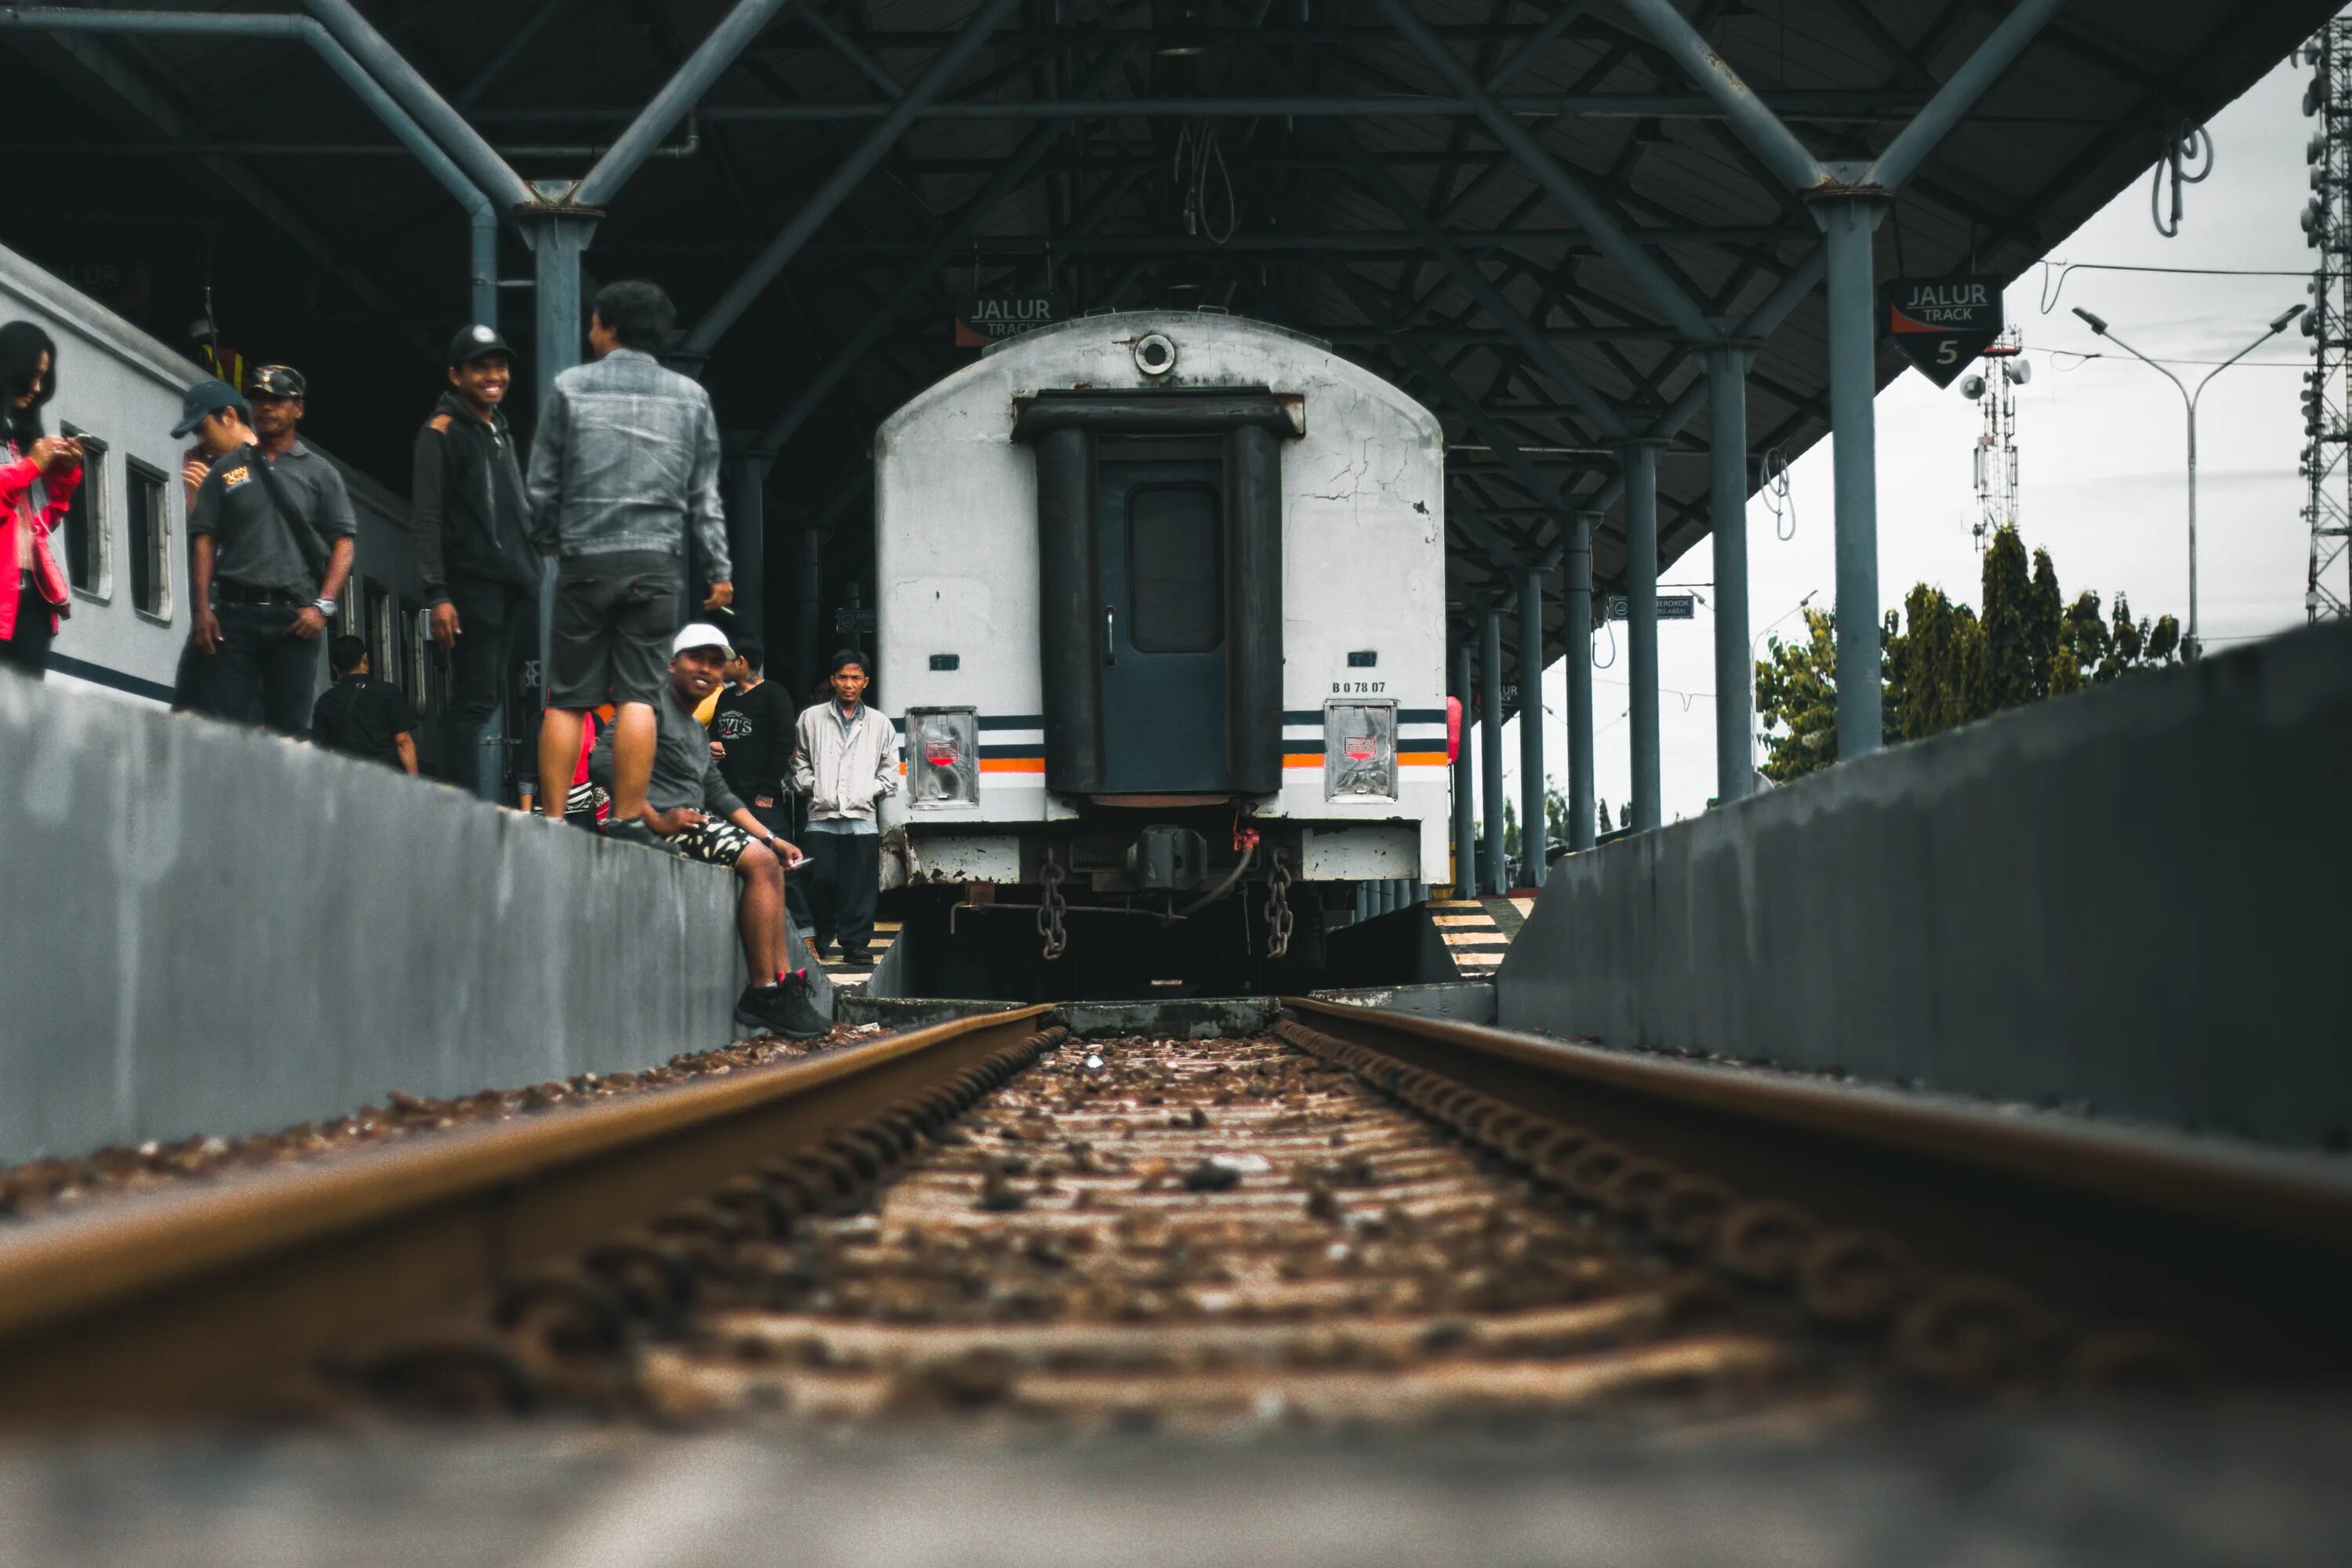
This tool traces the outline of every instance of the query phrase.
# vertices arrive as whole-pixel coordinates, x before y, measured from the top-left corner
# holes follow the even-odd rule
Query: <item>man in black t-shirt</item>
[[[789,832],[785,786],[794,740],[795,708],[782,686],[762,679],[763,648],[756,638],[743,637],[737,640],[733,658],[724,668],[729,688],[719,698],[708,726],[712,752],[730,788],[749,805],[756,816],[774,831]]]
[[[330,646],[330,659],[337,682],[319,698],[311,720],[312,737],[318,745],[362,759],[379,761],[415,776],[419,771],[414,736],[415,719],[411,703],[401,689],[373,678],[366,644],[354,636],[340,636]]]
[[[783,685],[762,679],[763,647],[756,637],[739,638],[724,671],[730,688],[719,697],[708,725],[711,749],[723,779],[765,826],[788,837],[794,834],[793,800],[785,784],[796,740],[796,709]],[[804,930],[812,923],[801,879],[787,879],[786,902],[793,920]]]

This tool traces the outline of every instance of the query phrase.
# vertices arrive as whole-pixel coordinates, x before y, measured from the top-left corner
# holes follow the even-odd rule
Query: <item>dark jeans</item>
[[[814,920],[807,887],[814,866],[804,866],[797,870],[788,870],[785,877],[785,899],[788,915],[795,925],[804,931],[814,931]],[[753,805],[748,807],[756,819],[772,832],[799,846],[804,853],[811,853],[805,838],[795,837],[792,810],[784,805],[763,807]]]
[[[306,640],[288,635],[299,605],[222,604],[215,609],[222,634],[215,652],[205,658],[204,710],[233,722],[261,725],[281,733],[298,735],[307,731],[317,691],[323,638]]]
[[[452,574],[448,581],[449,598],[459,618],[460,634],[450,654],[451,684],[446,710],[443,773],[446,780],[470,791],[478,789],[479,742],[490,718],[503,701],[509,707],[504,739],[514,742],[529,726],[518,722],[511,698],[516,640],[535,613],[535,590],[502,583],[479,580]],[[502,761],[493,778],[502,782],[505,771]],[[527,740],[535,747],[534,727]]]
[[[31,573],[20,574],[17,617],[12,637],[0,642],[0,666],[16,669],[37,679],[45,679],[54,633],[50,624],[49,607],[34,584]]]
[[[878,889],[879,836],[809,832],[798,842],[809,858],[807,869],[815,942],[821,950],[837,937],[845,953],[865,952],[871,944]]]

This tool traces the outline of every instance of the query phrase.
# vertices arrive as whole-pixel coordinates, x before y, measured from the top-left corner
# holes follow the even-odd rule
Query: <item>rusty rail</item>
[[[1047,1008],[1034,1007],[950,1023],[826,1056],[504,1127],[470,1131],[165,1194],[0,1233],[0,1419],[66,1423],[127,1415],[164,1417],[238,1406],[327,1356],[358,1354],[514,1283],[539,1264],[571,1258],[621,1228],[718,1188],[731,1177],[824,1142],[839,1130],[949,1086],[966,1101],[1002,1079],[1016,1054],[1035,1054]]]
[[[1600,1049],[1447,1022],[1294,999],[1276,1035],[1343,1065],[1520,1165],[1650,1228],[1662,1243],[1712,1257],[1733,1272],[1789,1282],[1826,1319],[1879,1322],[1906,1314],[1916,1336],[1965,1321],[1981,1339],[2059,1345],[2091,1370],[2145,1357],[2242,1376],[2292,1383],[2352,1370],[2340,1305],[2352,1287],[2352,1168],[2336,1159],[2249,1150],[2217,1141]]]

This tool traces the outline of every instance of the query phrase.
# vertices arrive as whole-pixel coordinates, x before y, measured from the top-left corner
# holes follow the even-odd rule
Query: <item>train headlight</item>
[[[1335,701],[1327,704],[1324,711],[1326,799],[1396,799],[1397,794],[1396,709],[1392,702],[1367,703]]]
[[[967,708],[910,710],[907,716],[906,759],[910,805],[916,808],[973,805],[978,802],[980,767],[977,710]]]

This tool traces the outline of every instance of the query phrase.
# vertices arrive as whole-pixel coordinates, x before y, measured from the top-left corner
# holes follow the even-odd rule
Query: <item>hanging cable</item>
[[[1764,451],[1759,464],[1763,500],[1775,522],[1776,538],[1784,542],[1793,540],[1796,530],[1797,519],[1789,471],[1790,462],[1785,447],[1776,446]]]
[[[2077,262],[2046,259],[2036,264],[2042,268],[2039,312],[2050,315],[2060,300],[2068,274],[2076,269],[2184,276],[2309,278],[2309,271],[2216,268],[2186,268]]]
[[[2180,229],[2183,214],[2184,185],[2203,182],[2213,172],[2215,153],[2212,137],[2204,124],[2176,121],[2168,129],[2163,153],[2154,171],[2151,188],[2151,219],[2160,237],[2176,237]],[[2168,220],[2164,202],[2169,175],[2169,205]]]
[[[1601,624],[1596,630],[1596,635],[1605,635],[1609,640],[1610,654],[1607,659],[1603,660],[1595,656],[1592,661],[1594,669],[1604,669],[1614,667],[1618,657],[1613,630],[1613,623],[1604,616]]]
[[[1238,215],[1233,182],[1213,123],[1202,120],[1196,128],[1192,122],[1181,123],[1172,160],[1171,176],[1183,193],[1183,217],[1187,236],[1204,236],[1221,247],[1231,240],[1238,227]],[[1225,216],[1222,234],[1211,215],[1211,165],[1213,162],[1216,182],[1222,185]]]

